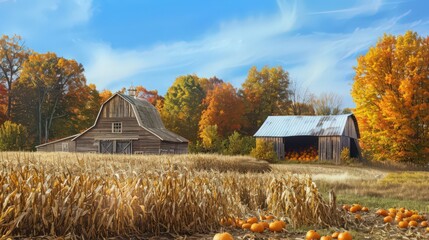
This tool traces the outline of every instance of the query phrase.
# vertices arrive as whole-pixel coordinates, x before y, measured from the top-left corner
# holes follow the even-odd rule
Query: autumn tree
[[[201,118],[202,109],[202,101],[205,97],[204,92],[199,83],[199,78],[195,75],[179,76],[168,90],[165,96],[164,105],[161,111],[161,116],[166,128],[186,138],[192,142],[195,143],[198,137],[198,124]]]
[[[54,53],[39,54],[34,52],[24,64],[20,78],[17,83],[17,87],[20,91],[25,93],[14,95],[17,99],[16,104],[21,107],[20,111],[16,113],[16,120],[20,121],[33,118],[36,124],[34,125],[38,143],[47,142],[49,138],[55,119],[70,118],[74,116],[73,111],[80,111],[79,103],[87,100],[79,94],[85,92],[86,80],[83,74],[83,66],[74,60],[71,60],[59,57]]]
[[[359,56],[355,70],[356,74],[352,88],[352,94],[356,107],[355,112],[360,128],[362,148],[376,160],[409,161],[419,163],[429,163],[429,74],[429,37],[421,37],[416,33],[410,31],[398,36],[385,35],[363,56]]]
[[[157,90],[147,90],[145,87],[141,86],[137,86],[136,88],[135,86],[136,92],[136,96],[139,98],[145,99],[149,102],[154,106],[158,106],[163,105],[164,98],[160,95],[159,95]]]
[[[281,67],[276,67],[270,68],[265,66],[259,72],[255,66],[251,68],[245,81],[242,85],[240,93],[243,98],[245,106],[245,116],[248,122],[245,130],[247,134],[251,135],[255,133],[269,115],[279,115],[286,114],[289,108],[290,103],[288,94],[289,78],[289,74]]]
[[[110,90],[105,89],[103,90],[99,93],[100,98],[100,102],[101,104],[108,100],[113,94]]]
[[[199,133],[199,137],[201,138],[201,145],[203,149],[201,149],[205,152],[210,152],[212,153],[216,152],[220,152],[222,149],[222,138],[219,134],[219,133],[217,125],[208,125],[203,128]]]
[[[311,98],[310,103],[313,108],[315,114],[318,115],[337,115],[342,113],[341,104],[342,106],[342,97],[335,93],[331,92],[332,93],[321,93],[320,95],[316,96],[313,95]]]
[[[210,78],[201,78],[199,79],[199,83],[201,87],[205,93],[206,94],[210,91],[214,89],[216,87],[224,83],[224,81],[223,80],[218,78],[215,76],[214,76]]]
[[[12,97],[12,93],[13,83],[19,79],[22,68],[24,62],[27,58],[30,52],[24,45],[21,37],[17,35],[10,37],[4,34],[0,39],[0,84],[4,84],[6,89],[7,95],[6,94],[7,102],[6,113],[7,119],[11,119],[12,104],[13,100]]]
[[[199,123],[199,132],[201,132],[208,126],[213,125],[217,126],[218,133],[222,138],[226,138],[235,131],[241,129],[243,121],[244,107],[243,103],[236,91],[234,87],[229,83],[222,83],[216,86],[215,86],[213,90],[209,90],[203,102],[207,107],[202,113],[201,119]]]

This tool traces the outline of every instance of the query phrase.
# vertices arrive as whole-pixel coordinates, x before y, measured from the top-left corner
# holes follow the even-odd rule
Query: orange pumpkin
[[[376,214],[382,216],[387,216],[388,215],[388,211],[384,209],[381,209],[377,210]]]
[[[388,216],[384,217],[383,221],[384,219],[384,223],[390,223],[394,220],[393,219],[391,216]]]
[[[409,228],[410,227],[417,227],[418,225],[418,223],[416,221],[412,220],[408,223]]]
[[[257,223],[258,221],[259,220],[255,217],[251,217],[247,219],[247,223],[254,224],[252,223]]]
[[[259,223],[263,225],[265,229],[269,228],[269,226],[268,222],[261,222]]]
[[[319,239],[322,240],[332,240],[333,238],[331,236],[327,235],[328,236],[323,236]]]
[[[369,212],[369,208],[367,207],[362,207],[362,209],[360,209],[364,212]]]
[[[359,211],[359,207],[357,206],[354,206],[350,207],[349,211],[353,213],[355,213]]]
[[[246,223],[242,224],[242,229],[250,229],[252,224],[250,223]]]
[[[421,227],[428,227],[429,225],[427,221],[423,221],[420,223]]]
[[[269,224],[269,230],[275,232],[281,232],[283,228],[283,221],[275,221]]]
[[[259,223],[253,223],[250,228],[251,231],[254,232],[260,233],[264,232],[264,228],[265,229],[263,225]]]
[[[342,206],[343,210],[348,211],[350,210],[350,205],[345,204],[345,205]]]
[[[309,230],[306,235],[306,240],[319,240],[321,238],[320,234],[313,230]]]
[[[339,235],[339,232],[334,232],[331,236],[333,237],[331,238],[337,239]]]
[[[215,234],[215,237],[214,235],[213,240],[232,240],[234,239],[232,235],[227,232],[223,232],[225,233],[219,233]]]
[[[274,216],[270,215],[266,216],[265,215],[266,220],[270,220],[274,219]]]
[[[398,223],[398,227],[401,228],[407,228],[408,226],[408,222],[406,221],[401,221]]]
[[[338,237],[338,240],[352,240],[352,236],[349,232],[345,231],[345,232],[340,233]]]

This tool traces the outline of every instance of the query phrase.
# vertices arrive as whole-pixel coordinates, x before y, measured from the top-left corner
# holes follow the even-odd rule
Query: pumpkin
[[[417,227],[418,225],[418,223],[416,221],[412,220],[408,223],[409,227]]]
[[[362,207],[362,209],[360,209],[364,212],[369,212],[369,208],[367,207]]]
[[[391,213],[392,213],[396,214],[397,212],[396,208],[390,208],[387,210]]]
[[[342,206],[343,210],[348,211],[350,210],[350,206],[346,204]]]
[[[421,216],[417,214],[413,214],[411,217],[412,220],[416,221],[420,221],[421,220]]]
[[[213,240],[232,240],[234,239],[232,235],[227,232],[223,232],[225,233],[219,233],[215,234],[215,237],[214,235]]]
[[[407,228],[408,226],[408,222],[406,221],[401,221],[398,223],[398,227],[401,228]]]
[[[339,232],[334,232],[331,236],[333,237],[331,238],[337,239],[339,235]]]
[[[250,223],[246,223],[242,224],[242,229],[250,229],[252,224]]]
[[[388,215],[388,211],[384,209],[381,209],[377,210],[376,214],[382,216],[387,216]]]
[[[359,211],[359,207],[357,206],[354,206],[350,207],[349,211],[353,213],[355,213]]]
[[[427,221],[423,221],[420,223],[421,227],[428,227],[429,225]]]
[[[352,236],[349,232],[345,231],[345,232],[340,233],[338,237],[338,240],[352,240]]]
[[[265,229],[263,225],[259,223],[253,223],[250,228],[251,231],[254,232],[260,233],[264,232],[264,228]]]
[[[319,239],[322,240],[332,240],[333,238],[331,236],[327,235],[328,236],[323,236]]]
[[[237,224],[236,222],[236,227],[241,228],[244,223],[245,225],[246,221],[242,220],[238,220]]]
[[[257,223],[258,221],[259,220],[255,217],[251,217],[247,219],[247,223],[254,224],[252,223]]]
[[[384,222],[385,223],[391,223],[393,220],[394,219],[390,216],[386,216],[386,218],[385,216],[383,220]]]
[[[413,212],[411,211],[406,211],[405,214],[406,217],[411,217],[413,214]]]
[[[275,221],[269,224],[269,230],[275,232],[281,232],[283,228],[283,223],[285,222],[281,221]]]
[[[266,220],[270,220],[274,219],[274,216],[270,215],[266,216],[265,215]]]
[[[306,235],[306,240],[319,240],[320,238],[320,234],[313,230],[309,230]]]
[[[358,211],[361,211],[362,210],[362,206],[359,204],[353,204],[352,207],[357,207]]]
[[[262,224],[265,229],[269,228],[269,226],[268,222],[260,222],[260,224]]]
[[[355,220],[360,221],[362,220],[362,218],[360,214],[356,214],[355,216]]]

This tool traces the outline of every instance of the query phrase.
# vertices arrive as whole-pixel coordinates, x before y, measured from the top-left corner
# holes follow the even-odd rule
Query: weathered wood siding
[[[188,153],[188,144],[186,143],[179,143],[163,141],[161,143],[160,154],[184,154]]]
[[[102,140],[110,140],[114,141],[125,140],[132,140],[132,149],[133,153],[154,154],[159,154],[161,143],[160,139],[141,127],[140,127],[134,114],[131,105],[119,96],[116,96],[106,103],[99,117],[98,121],[94,127],[76,139],[76,151],[81,152],[99,152],[99,142]],[[112,133],[112,124],[116,122],[122,122],[122,133]]]
[[[351,137],[352,138],[356,139],[358,138],[357,134],[357,130],[355,126],[355,124],[352,118],[350,117],[348,117],[345,128],[344,129],[343,136]]]
[[[319,137],[319,145],[318,149],[319,155],[319,160],[332,160],[336,163],[340,163],[341,143],[341,137],[339,136],[329,136],[325,137]]]
[[[71,138],[60,141],[56,141],[43,146],[38,147],[37,150],[39,152],[74,152],[76,148],[76,146],[75,142],[71,141]]]

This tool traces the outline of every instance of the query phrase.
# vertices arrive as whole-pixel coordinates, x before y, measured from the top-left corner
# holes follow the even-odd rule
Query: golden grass
[[[8,236],[64,236],[69,235],[92,239],[96,238],[150,234],[158,235],[163,233],[188,234],[209,232],[218,229],[220,220],[226,217],[242,217],[255,215],[263,210],[285,218],[291,226],[298,227],[304,225],[341,225],[344,221],[335,206],[335,202],[327,203],[309,177],[278,172],[270,173],[250,173],[242,174],[232,171],[223,172],[230,167],[225,162],[219,172],[210,167],[210,171],[200,170],[205,158],[215,161],[223,161],[220,156],[196,155],[129,156],[86,154],[54,153],[0,153],[0,157],[2,168],[0,172],[0,204],[0,235],[4,238]],[[239,166],[248,160],[236,158],[230,165]],[[258,165],[249,169],[266,168]],[[195,159],[202,162],[194,164]],[[206,166],[213,166],[211,162]]]

